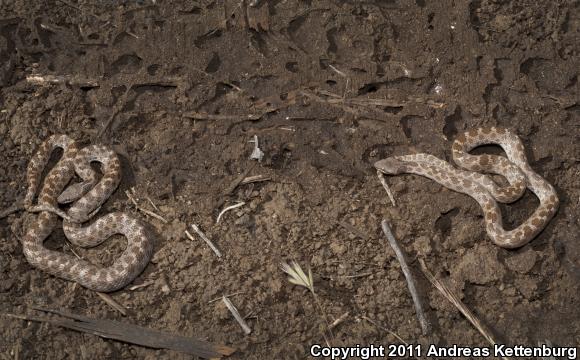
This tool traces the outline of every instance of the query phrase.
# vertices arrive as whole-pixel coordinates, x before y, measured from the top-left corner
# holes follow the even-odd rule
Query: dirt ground
[[[93,292],[33,268],[25,260],[19,240],[35,216],[21,211],[0,219],[0,359],[30,359],[186,359],[192,357],[171,351],[143,348],[43,324],[6,317],[6,313],[39,315],[29,308],[35,304],[94,317],[119,320],[236,347],[233,359],[307,358],[310,344],[323,343],[324,317],[344,320],[333,328],[333,345],[400,343],[386,328],[410,344],[486,346],[486,341],[454,307],[421,275],[418,259],[422,259],[504,343],[534,345],[543,340],[567,346],[580,344],[580,246],[578,242],[580,205],[579,4],[575,1],[418,0],[356,1],[321,0],[129,1],[48,0],[37,2],[3,0],[0,9],[0,211],[20,202],[24,195],[26,166],[36,147],[51,134],[65,133],[83,143],[110,144],[122,157],[123,183],[101,211],[126,210],[146,219],[157,231],[154,258],[134,283],[146,286],[110,294],[130,311],[125,318]],[[398,203],[393,208],[372,167],[373,162],[391,155],[422,151],[449,159],[452,139],[465,129],[494,125],[508,127],[522,137],[532,167],[557,188],[561,201],[559,212],[537,239],[517,250],[499,249],[485,234],[481,209],[470,197],[447,190],[426,178],[407,175],[387,178]],[[416,275],[433,331],[423,336],[401,268],[379,229],[382,218],[389,219]],[[306,289],[290,285],[278,264],[293,259],[312,269],[322,312]],[[95,263],[110,264],[126,244],[119,235],[95,249],[74,250]],[[514,227],[530,215],[539,202],[529,191],[522,200],[502,208],[507,227]],[[168,223],[138,213],[124,192],[132,186],[147,209],[150,197]],[[191,223],[198,223],[224,254],[219,260],[201,239],[189,240],[183,233]],[[227,293],[253,330],[246,336],[219,298]],[[70,253],[61,230],[52,233],[45,246]],[[250,159],[255,135],[265,155],[261,162]],[[258,175],[270,180],[234,186],[242,177]],[[219,210],[242,201],[246,204],[225,214],[216,226]],[[497,147],[482,150],[501,154]]]

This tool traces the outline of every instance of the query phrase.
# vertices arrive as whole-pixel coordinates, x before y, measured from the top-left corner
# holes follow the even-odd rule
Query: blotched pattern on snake
[[[373,165],[382,173],[395,175],[405,173],[415,174],[427,177],[452,190],[466,194],[475,199],[483,209],[487,233],[494,243],[505,248],[515,248],[523,246],[535,237],[547,224],[558,210],[559,200],[555,189],[529,166],[522,143],[518,136],[506,129],[493,127],[488,127],[471,130],[457,137],[452,146],[453,158],[456,164],[467,170],[459,169],[434,156],[425,153],[391,157],[378,161]],[[502,217],[497,201],[505,203],[514,202],[522,196],[527,187],[539,198],[540,205],[529,218],[516,228],[508,231],[503,228]],[[492,155],[473,155],[468,153],[474,148],[486,144],[495,144],[502,147],[507,157]],[[480,172],[500,175],[506,178],[510,185],[504,187],[498,186],[490,176]]]
[[[29,163],[27,173],[27,183],[28,187],[24,202],[25,208],[31,212],[40,212],[22,240],[24,255],[30,264],[53,275],[76,282],[85,287],[100,292],[108,292],[117,290],[127,285],[144,270],[152,255],[153,249],[152,235],[140,220],[127,213],[117,212],[108,214],[85,226],[84,222],[88,221],[119,185],[121,177],[121,168],[119,159],[115,152],[104,146],[93,145],[80,149],[76,142],[65,135],[54,135],[43,142]],[[59,216],[64,217],[63,228],[65,235],[71,243],[83,247],[94,247],[115,234],[123,235],[128,239],[126,248],[110,267],[101,267],[65,253],[49,250],[42,245],[55,228]],[[58,148],[63,148],[62,157],[48,173],[38,197],[38,205],[33,205],[34,197],[41,183],[41,177],[53,151]],[[97,174],[90,166],[90,162],[100,162],[103,175],[99,180]],[[74,202],[66,212],[58,208],[58,203]],[[67,186],[76,173],[84,181]]]

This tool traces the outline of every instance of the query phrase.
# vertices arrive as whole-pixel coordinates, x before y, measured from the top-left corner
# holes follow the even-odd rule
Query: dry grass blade
[[[383,173],[377,170],[377,175],[390,200],[393,206],[396,207],[396,203],[393,195],[390,189]]]
[[[282,271],[286,273],[289,277],[288,281],[293,284],[307,288],[311,293],[323,319],[326,325],[326,329],[328,332],[331,338],[333,338],[332,329],[328,321],[327,316],[322,306],[314,289],[314,284],[312,272],[310,268],[308,270],[308,276],[301,267],[296,261],[293,261],[289,264],[283,261],[280,265]],[[325,333],[323,333],[324,338],[328,346],[331,346],[330,341],[327,337]]]
[[[315,295],[314,286],[312,272],[308,268],[308,276],[304,271],[298,263],[293,261],[289,264],[284,262],[280,265],[283,272],[285,272],[289,277],[289,281],[295,285],[302,286],[310,290]]]
[[[461,300],[442,283],[434,277],[427,267],[423,259],[419,259],[423,273],[430,282],[453,304],[472,324],[484,337],[492,346],[498,344],[491,333],[477,317],[468,309],[466,305],[461,302]],[[504,356],[503,359],[507,359]]]

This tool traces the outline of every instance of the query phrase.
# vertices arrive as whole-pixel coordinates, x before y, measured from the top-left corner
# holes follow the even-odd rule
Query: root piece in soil
[[[404,253],[398,244],[393,234],[387,221],[383,220],[381,223],[383,231],[386,236],[390,246],[392,247],[399,262],[404,275],[415,306],[417,317],[424,335],[427,335],[430,331],[430,325],[425,315],[421,301],[415,285],[415,282],[412,274],[407,264]]]
[[[219,214],[216,220],[216,224],[219,224],[220,221],[222,216],[228,211],[235,209],[244,205],[245,205],[245,202],[242,201],[234,205],[229,206],[223,209]]]
[[[31,321],[44,322],[74,330],[99,336],[103,338],[112,339],[156,349],[167,349],[181,352],[204,358],[218,358],[231,355],[236,349],[222,345],[216,345],[194,338],[171,334],[139,326],[106,319],[93,319],[81,315],[73,314],[62,311],[33,306],[32,309],[58,315],[60,317],[52,318],[33,317],[24,315],[4,314],[10,317]]]

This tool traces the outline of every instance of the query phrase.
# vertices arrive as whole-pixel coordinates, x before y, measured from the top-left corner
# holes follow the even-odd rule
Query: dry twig
[[[333,329],[334,328],[346,320],[350,314],[349,312],[346,312],[334,321],[329,325],[329,329]]]
[[[222,256],[221,252],[219,250],[213,243],[201,230],[196,224],[192,224],[191,227],[207,244],[218,257],[218,258]],[[186,234],[190,240],[195,241],[195,240],[191,234],[186,230],[185,232]]]
[[[184,117],[193,119],[198,120],[221,120],[248,121],[246,120],[253,121],[258,120],[262,118],[266,113],[260,114],[233,115],[227,114],[210,114],[202,112],[188,112],[183,114]]]
[[[415,306],[417,317],[421,326],[424,336],[430,332],[430,325],[425,316],[420,298],[418,294],[412,274],[406,262],[405,256],[402,250],[399,246],[391,230],[387,221],[383,220],[381,223],[383,231],[385,234],[390,245],[394,251],[399,262],[404,275]]]
[[[59,84],[67,84],[73,86],[77,86],[87,88],[98,87],[99,83],[96,80],[79,78],[69,75],[52,75],[48,74],[46,75],[36,74],[26,76],[26,81],[31,84],[36,85]]]
[[[127,309],[121,305],[116,301],[109,295],[105,293],[100,292],[96,292],[97,295],[110,306],[119,312],[124,316],[127,316]]]
[[[228,309],[242,328],[245,334],[248,335],[250,334],[252,330],[251,329],[243,318],[242,318],[237,309],[225,295],[222,298],[222,300]]]
[[[132,291],[149,286],[155,283],[154,281],[150,281],[141,284],[133,285],[129,287],[128,286],[128,290]]]
[[[240,186],[241,185],[258,182],[269,181],[271,180],[271,178],[267,176],[261,175],[255,175],[257,176],[252,176],[246,177],[240,182]]]

